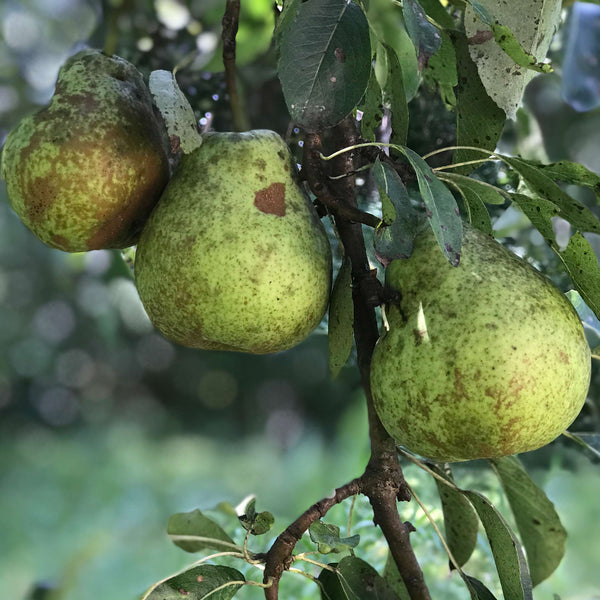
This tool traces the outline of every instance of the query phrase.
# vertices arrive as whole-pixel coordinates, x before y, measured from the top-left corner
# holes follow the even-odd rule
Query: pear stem
[[[241,98],[238,91],[236,68],[236,38],[239,22],[240,4],[240,0],[227,0],[225,12],[222,21],[222,36],[223,50],[222,52],[227,90],[230,108],[232,115],[234,127],[235,131],[248,131],[250,127],[247,116],[243,108]]]

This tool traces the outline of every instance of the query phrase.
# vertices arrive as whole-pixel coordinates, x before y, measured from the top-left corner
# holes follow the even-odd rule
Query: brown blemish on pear
[[[285,196],[285,184],[281,183],[272,183],[269,187],[259,190],[255,194],[254,205],[262,212],[266,214],[271,214],[282,217],[286,215]]]

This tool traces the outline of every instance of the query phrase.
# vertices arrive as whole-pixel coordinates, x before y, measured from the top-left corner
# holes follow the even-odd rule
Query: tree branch
[[[235,131],[247,131],[249,128],[248,120],[242,106],[241,99],[238,92],[237,85],[236,66],[235,62],[236,58],[236,35],[238,30],[240,6],[240,0],[227,0],[225,12],[222,21],[222,28],[223,58],[224,67],[227,90]]]
[[[409,538],[410,528],[401,521],[397,508],[397,501],[408,501],[411,497],[400,467],[394,441],[387,433],[374,410],[370,386],[370,366],[372,354],[379,335],[373,297],[377,280],[369,265],[361,223],[347,218],[348,211],[358,211],[353,175],[330,180],[329,175],[336,176],[350,174],[355,170],[355,157],[353,152],[344,153],[331,162],[334,173],[326,173],[321,159],[322,141],[320,133],[308,133],[305,140],[303,165],[308,184],[315,195],[332,213],[345,253],[352,265],[354,316],[354,333],[357,350],[358,365],[367,401],[371,447],[371,457],[363,475],[337,490],[334,496],[321,500],[302,515],[279,536],[267,554],[264,581],[274,583],[264,591],[266,600],[278,600],[278,581],[284,570],[290,567],[293,549],[300,538],[313,522],[320,518],[333,506],[349,496],[361,492],[369,498],[374,514],[374,521],[382,530],[411,600],[431,600],[421,569],[412,549]],[[333,130],[336,147],[347,147],[356,143],[357,135],[354,119],[348,118]]]
[[[271,586],[265,589],[265,600],[278,600],[278,584],[284,570],[289,568],[294,547],[313,522],[323,517],[332,507],[346,499],[360,492],[360,480],[356,479],[336,489],[332,496],[325,498],[314,504],[280,534],[266,554],[264,577],[264,584],[273,581]]]

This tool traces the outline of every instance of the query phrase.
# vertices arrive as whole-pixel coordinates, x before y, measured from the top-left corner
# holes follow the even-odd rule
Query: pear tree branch
[[[239,24],[240,0],[227,0],[225,11],[222,21],[222,34],[223,52],[222,50],[227,92],[235,130],[238,131],[246,131],[250,128],[247,117],[243,109],[242,102],[239,94],[237,85],[236,62],[236,37]]]
[[[349,212],[342,207],[358,210],[353,176],[335,178],[340,175],[351,174],[355,169],[355,157],[353,153],[342,153],[331,165],[335,172],[327,173],[321,158],[322,138],[320,133],[308,133],[305,140],[303,165],[307,182],[319,201],[328,208],[332,215],[346,254],[352,265],[354,316],[354,333],[357,350],[358,364],[367,401],[371,447],[371,456],[364,472],[360,477],[338,488],[332,496],[321,500],[309,508],[277,538],[265,556],[264,582],[272,584],[265,591],[265,600],[278,600],[278,583],[284,571],[290,567],[294,547],[313,522],[324,516],[330,508],[349,497],[361,492],[368,497],[373,509],[374,521],[382,530],[411,600],[431,600],[420,566],[414,554],[409,538],[412,526],[401,521],[397,506],[397,501],[409,501],[411,496],[399,463],[394,441],[387,433],[374,410],[370,386],[370,362],[379,334],[373,299],[379,292],[379,284],[369,264],[360,220],[348,219]],[[346,147],[355,144],[357,135],[354,121],[349,118],[333,130],[336,147]]]

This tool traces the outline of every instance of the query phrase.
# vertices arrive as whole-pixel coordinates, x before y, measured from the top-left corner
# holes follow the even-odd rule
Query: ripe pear
[[[206,133],[200,147],[184,157],[151,216],[140,238],[135,259],[135,281],[142,302],[152,322],[167,337],[185,346],[266,354],[288,349],[301,341],[318,325],[327,307],[331,280],[331,249],[325,231],[310,201],[296,182],[294,168],[288,148],[279,135],[266,129],[241,133]]]
[[[372,358],[371,383],[375,408],[385,428],[399,444],[424,457],[444,462],[496,457],[534,450],[554,440],[572,423],[584,404],[590,380],[591,358],[581,322],[569,301],[548,279],[488,235],[465,225],[462,254],[459,267],[451,266],[440,250],[431,229],[417,238],[411,259],[393,261],[387,268],[385,284],[403,294],[399,306],[392,306],[388,313],[389,330],[378,341]]]
[[[108,56],[96,50],[84,50],[69,58],[59,72],[55,92],[49,105],[34,115],[25,118],[8,136],[2,155],[2,173],[13,209],[29,229],[49,246],[70,252],[107,248],[125,248],[135,243],[144,223],[166,184],[169,176],[168,137],[141,75],[132,64],[116,56]]]

